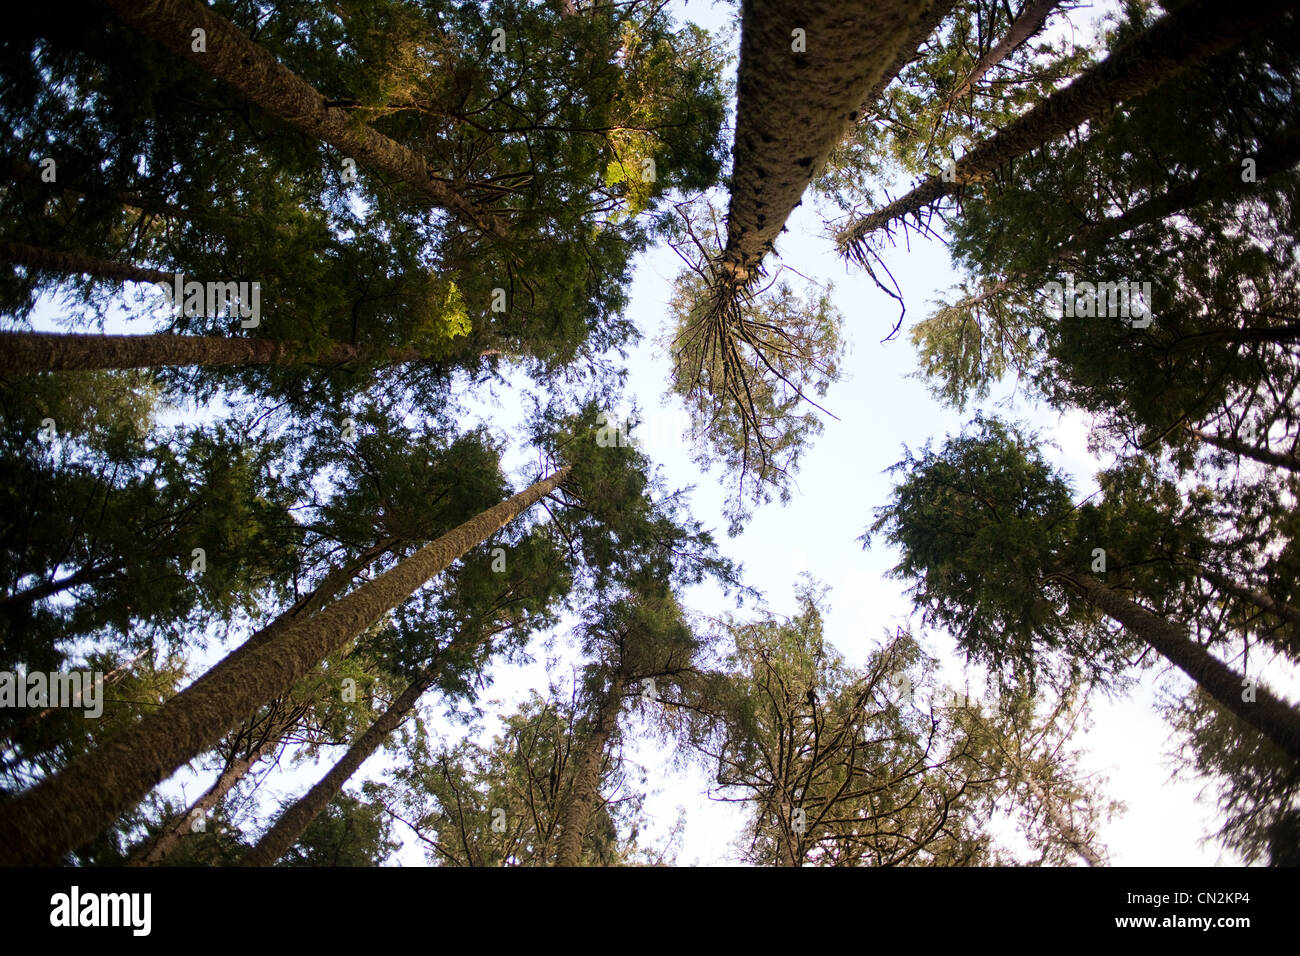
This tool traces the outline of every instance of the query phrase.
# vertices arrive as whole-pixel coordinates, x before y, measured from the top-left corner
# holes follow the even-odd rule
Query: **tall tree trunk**
[[[957,191],[964,185],[982,178],[1009,161],[1023,155],[1087,122],[1099,119],[1121,102],[1148,93],[1163,83],[1277,25],[1294,6],[1289,0],[1266,0],[1244,7],[1213,0],[1194,0],[1163,17],[1149,29],[1116,48],[1105,60],[1083,73],[1067,87],[1051,95],[991,137],[972,147],[956,165],[950,181],[933,175],[904,196],[843,228],[835,238],[841,254],[858,261],[866,259],[866,237],[892,222],[917,213],[938,200]]]
[[[1042,264],[1046,268],[1071,257],[1099,248],[1105,243],[1138,228],[1185,212],[1207,202],[1229,200],[1259,192],[1259,183],[1280,172],[1290,172],[1300,161],[1300,129],[1286,128],[1261,141],[1255,151],[1257,183],[1242,181],[1240,160],[1235,158],[1194,178],[1169,187],[1166,191],[1141,202],[1124,213],[1087,224],[1078,230]],[[998,295],[1026,277],[1026,273],[1015,273],[995,282],[978,294],[956,304],[953,308],[971,308]],[[1268,335],[1281,333],[1291,340],[1295,329],[1285,327],[1280,330],[1225,330],[1221,335],[1234,340],[1258,340]]]
[[[130,335],[0,331],[0,378],[9,378],[41,371],[56,371],[197,366],[335,364],[376,360],[394,364],[418,360],[423,356],[416,350],[384,347],[378,348],[336,343],[315,355],[304,354],[302,347],[293,343],[258,338],[161,334]]]
[[[259,646],[272,639],[294,621],[306,618],[315,613],[328,601],[333,598],[357,576],[381,556],[389,551],[399,543],[396,538],[384,538],[360,553],[344,566],[332,569],[311,591],[301,597],[269,623],[250,636],[241,647],[240,651]]]
[[[929,5],[910,0],[882,0],[872,3],[832,0],[744,0],[733,165],[723,267],[741,283],[750,281],[810,182],[859,115],[865,97],[905,51],[901,49],[913,36]],[[802,52],[794,48],[799,41],[806,45]],[[801,41],[794,31],[803,31]]]
[[[1295,472],[1300,472],[1300,458],[1292,454],[1273,451],[1265,447],[1248,444],[1240,441],[1206,432],[1190,426],[1189,430],[1191,434],[1205,443],[1264,464],[1280,467]]]
[[[117,282],[128,281],[147,283],[172,283],[174,277],[173,273],[81,254],[48,249],[12,241],[0,240],[0,260],[25,265],[38,270],[66,274],[84,274],[94,278]]]
[[[579,747],[572,784],[559,815],[560,828],[554,865],[564,867],[575,867],[580,863],[584,837],[599,794],[601,774],[609,740],[617,725],[618,714],[621,707],[624,678],[616,674],[599,703],[595,721]]]
[[[1016,49],[1036,34],[1050,13],[1060,4],[1061,0],[1037,0],[1028,5],[1010,27],[1007,33],[997,44],[978,60],[964,81],[946,97],[943,106],[947,108],[967,95],[975,85],[992,69],[1008,57]]]
[[[1276,599],[1261,589],[1249,587],[1211,568],[1200,566],[1196,573],[1221,590],[1272,614],[1280,619],[1300,625],[1300,609]]]
[[[231,23],[196,0],[100,0],[124,22],[238,90],[248,100],[312,138],[326,143],[363,163],[409,184],[428,200],[473,224],[478,230],[501,240],[508,236],[497,216],[467,200],[449,185],[432,176],[423,157],[377,131],[350,118],[347,110],[327,105],[326,98]],[[192,30],[203,29],[206,35],[206,52],[193,51]]]
[[[352,775],[388,738],[401,724],[436,679],[440,670],[439,662],[435,661],[421,671],[411,683],[362,734],[353,741],[344,755],[319,782],[280,815],[275,823],[239,861],[241,866],[271,866],[297,841],[310,824],[328,805]]]
[[[127,862],[127,866],[154,866],[162,864],[179,845],[182,838],[191,831],[196,818],[206,816],[249,771],[256,763],[280,742],[277,738],[265,742],[250,754],[232,757],[211,787],[206,791],[183,812],[168,824],[144,853]]]
[[[65,769],[0,806],[0,865],[54,863],[111,824],[117,815],[135,805],[161,780],[208,748],[241,719],[282,694],[319,663],[408,598],[417,589],[474,546],[480,544],[558,486],[571,469],[566,466],[528,488],[469,520],[313,616],[291,623],[273,639],[242,653],[236,651],[130,730],[97,749],[72,761]]]
[[[0,598],[0,607],[12,607],[22,605],[29,605],[79,585],[93,581],[106,572],[113,572],[123,568],[123,561],[112,562],[89,565],[59,579],[44,582],[21,591]]]
[[[1100,855],[1093,849],[1087,836],[1078,832],[1071,821],[1062,813],[1056,800],[1045,789],[1032,771],[1024,771],[1025,779],[1056,831],[1083,861],[1090,867],[1103,866],[1103,861]]]
[[[1242,675],[1214,657],[1204,648],[1192,641],[1182,629],[1147,610],[1090,575],[1076,572],[1067,577],[1090,601],[1107,615],[1122,624],[1129,633],[1145,642],[1181,670],[1222,706],[1283,750],[1293,760],[1300,761],[1300,712],[1262,686],[1255,687],[1255,701],[1243,700],[1244,685]]]

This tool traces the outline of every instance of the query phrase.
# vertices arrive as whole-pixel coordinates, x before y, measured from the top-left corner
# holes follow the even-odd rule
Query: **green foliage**
[[[830,290],[808,282],[801,294],[778,275],[761,288],[742,287],[729,277],[719,262],[718,236],[713,226],[696,236],[697,225],[688,221],[683,225],[698,256],[677,276],[669,304],[671,323],[662,343],[671,354],[673,365],[670,392],[683,399],[692,422],[692,438],[697,462],[703,467],[719,466],[736,487],[727,504],[731,535],[738,534],[754,508],[776,497],[788,502],[799,459],[823,426],[818,416],[806,405],[824,412],[818,402],[839,377],[846,347],[841,335],[843,317],[831,301]]]
[[[422,837],[430,863],[445,866],[546,866],[552,862],[563,802],[572,785],[575,749],[581,733],[576,705],[554,697],[548,700],[535,692],[514,712],[504,718],[504,727],[487,748],[467,739],[418,756],[395,775],[396,786],[388,798],[401,809],[393,810]],[[599,790],[610,797],[599,800],[583,851],[582,865],[618,865],[634,861],[637,831],[643,824],[642,801],[634,786],[634,769],[625,763],[618,747],[613,747],[603,765]]]
[[[935,176],[946,163],[1032,107],[1060,81],[1089,66],[1092,53],[1067,39],[1048,41],[1039,35],[1016,50],[961,99],[951,98],[977,62],[1007,31],[1032,0],[1001,4],[962,0],[876,103],[868,104],[863,117],[833,153],[814,184],[817,191],[847,211],[864,206],[880,206],[879,185],[901,176]]]
[[[372,799],[361,799],[347,792],[340,793],[313,821],[294,845],[276,865],[287,867],[365,867],[380,866],[401,846],[393,838],[393,823],[381,804],[373,798],[377,786],[369,784],[363,788]]]
[[[809,581],[798,590],[799,612],[791,617],[722,622],[732,644],[722,663],[723,679],[711,686],[706,706],[711,716],[698,720],[692,743],[717,779],[712,798],[743,803],[751,807],[739,849],[745,861],[762,865],[876,866],[897,865],[971,865],[989,861],[990,843],[983,826],[975,778],[980,775],[961,733],[944,712],[921,705],[921,694],[934,687],[934,660],[905,632],[873,649],[863,670],[852,669],[822,636],[825,593]]]
[[[1271,865],[1295,865],[1297,841],[1294,821],[1300,809],[1300,768],[1276,747],[1199,691],[1187,697],[1165,704],[1166,715],[1179,730],[1186,743],[1178,747],[1175,756],[1180,774],[1207,780],[1202,791],[1215,796],[1225,819],[1215,836],[1250,863],[1267,862]]]
[[[996,420],[977,417],[966,433],[948,439],[937,452],[927,445],[919,458],[910,452],[890,470],[903,473],[889,505],[877,509],[877,519],[862,540],[867,547],[876,534],[899,548],[902,556],[890,575],[915,583],[909,592],[927,624],[944,627],[970,656],[998,669],[1034,674],[1037,656],[1065,650],[1069,666],[1099,677],[1124,665],[1126,648],[1096,621],[1096,615],[1054,576],[1054,572],[1089,567],[1078,555],[1070,488],[1035,448],[1033,439]]]

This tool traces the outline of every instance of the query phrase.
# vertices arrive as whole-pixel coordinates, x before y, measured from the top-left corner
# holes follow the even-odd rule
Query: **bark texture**
[[[183,837],[192,831],[193,824],[198,817],[205,817],[265,754],[269,752],[278,744],[278,739],[267,742],[250,754],[236,757],[229,761],[213,785],[167,826],[144,854],[128,862],[128,866],[154,866],[162,864],[179,846]]]
[[[1006,35],[975,64],[965,80],[946,98],[944,106],[948,106],[966,96],[984,76],[1036,33],[1053,10],[1060,5],[1061,0],[1039,0],[1029,5],[1011,25]]]
[[[621,676],[615,678],[601,699],[590,731],[579,746],[572,785],[559,815],[560,831],[557,842],[555,866],[574,867],[580,864],[584,836],[599,794],[601,773],[609,741],[617,725],[618,714],[621,707],[624,682]]]
[[[0,806],[0,865],[58,863],[63,856],[100,832],[179,767],[214,745],[227,730],[263,705],[286,693],[298,679],[410,596],[418,588],[557,487],[571,469],[566,467],[458,526],[376,578],[365,583],[318,614],[288,625],[272,640],[226,658],[128,732],[71,762],[64,770]]]
[[[994,135],[975,146],[957,163],[950,182],[934,175],[897,200],[852,223],[837,234],[836,241],[843,255],[860,260],[864,254],[864,240],[877,230],[908,215],[914,215],[945,196],[958,192],[963,185],[983,178],[1002,165],[1066,133],[1084,123],[1100,119],[1118,103],[1148,93],[1175,76],[1241,44],[1262,30],[1275,29],[1294,7],[1290,0],[1267,0],[1245,7],[1214,0],[1196,0],[1163,17],[1145,32],[1120,45],[1107,58]]]
[[[417,351],[408,349],[372,348],[336,342],[318,355],[307,355],[294,343],[232,335],[228,337],[161,334],[131,335],[0,331],[0,377],[13,377],[41,371],[56,371],[194,366],[330,364],[379,360],[389,364],[421,359]]]
[[[860,115],[864,99],[904,52],[903,47],[915,34],[928,5],[910,0],[880,0],[874,3],[837,0],[748,0],[743,4],[736,129],[724,264],[743,282],[752,278],[808,185],[829,154]],[[806,52],[793,51],[795,29],[804,31]]]
[[[354,740],[344,755],[316,785],[283,812],[274,824],[240,860],[240,866],[271,866],[288,851],[312,822],[341,790],[347,781],[402,723],[436,679],[439,669],[436,661],[423,670],[417,677],[361,735]]]
[[[131,281],[147,283],[171,283],[174,277],[173,273],[86,255],[49,249],[11,241],[0,240],[0,260],[21,264],[38,270],[66,274],[81,274],[108,281]]]
[[[245,98],[307,135],[335,147],[364,164],[407,183],[436,206],[447,209],[485,233],[502,240],[507,232],[496,216],[465,199],[448,184],[433,177],[422,156],[350,117],[347,110],[327,105],[326,98],[231,23],[197,0],[100,0],[124,22],[238,90]],[[206,31],[206,52],[193,51],[192,31],[197,28]]]
[[[1210,654],[1207,650],[1190,639],[1184,630],[1147,610],[1090,575],[1075,573],[1070,579],[1093,604],[1180,669],[1222,706],[1283,750],[1293,760],[1300,761],[1300,712],[1262,686],[1255,687],[1255,701],[1243,700],[1244,683],[1242,675]]]
[[[1300,472],[1300,458],[1292,454],[1273,451],[1265,447],[1250,444],[1191,427],[1190,433],[1205,443],[1264,464],[1282,468],[1295,472]]]

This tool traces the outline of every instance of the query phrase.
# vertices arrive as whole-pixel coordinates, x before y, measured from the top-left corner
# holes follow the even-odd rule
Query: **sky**
[[[962,662],[947,634],[922,629],[899,582],[885,576],[899,556],[880,543],[865,551],[858,538],[890,495],[891,478],[884,472],[904,451],[957,431],[982,407],[1039,428],[1052,442],[1047,456],[1072,476],[1079,496],[1095,490],[1091,475],[1105,465],[1087,451],[1088,419],[1076,413],[1062,415],[1027,403],[1010,382],[962,414],[942,406],[913,375],[917,361],[906,334],[908,324],[927,315],[927,303],[957,281],[941,243],[915,238],[885,255],[908,305],[906,325],[893,341],[881,342],[897,320],[897,303],[880,292],[866,275],[838,260],[815,202],[807,195],[777,247],[781,262],[819,282],[831,284],[849,346],[843,381],[833,384],[822,405],[833,414],[803,460],[790,502],[762,506],[737,537],[727,538],[722,513],[726,476],[699,471],[680,436],[683,410],[664,398],[670,366],[657,341],[667,328],[671,283],[681,264],[671,249],[657,248],[638,259],[628,313],[644,340],[630,355],[627,397],[641,408],[646,453],[658,464],[671,487],[693,486],[692,514],[715,529],[724,553],[744,563],[746,583],[764,593],[771,610],[784,615],[796,611],[793,588],[801,572],[830,587],[824,634],[851,664],[860,664],[883,635],[908,624],[944,662],[949,681],[963,684]],[[1093,699],[1091,730],[1071,738],[1086,771],[1107,777],[1106,794],[1128,805],[1100,834],[1115,865],[1209,865],[1241,862],[1205,838],[1216,827],[1213,804],[1197,798],[1206,781],[1171,779],[1170,752],[1178,745],[1153,705],[1160,689],[1182,694],[1187,685],[1165,669],[1152,668],[1124,699]],[[679,864],[734,865],[741,816],[734,805],[709,800],[707,773],[668,768],[668,752],[633,741],[629,752],[656,785],[645,806],[651,821],[643,843],[664,839],[681,809],[687,821],[676,859]],[[493,713],[507,713],[534,688],[543,689],[573,663],[570,655],[548,674],[540,648],[532,666],[496,666],[484,702]],[[521,397],[502,388],[499,405],[470,397],[477,414],[513,443],[508,460],[521,476],[535,456],[518,439]],[[269,775],[258,799],[268,809],[316,780],[343,751],[324,748],[319,764]],[[706,615],[734,611],[734,603],[703,586],[686,593],[687,606]],[[676,2],[677,14],[716,28],[730,12],[726,5]],[[193,799],[213,774],[186,770],[166,784],[167,791]],[[423,709],[432,726],[454,741],[465,730],[440,718],[441,702],[430,698]],[[372,758],[351,785],[354,790],[365,778],[382,779],[394,758],[386,753]],[[408,836],[396,863],[424,865],[419,844]],[[1102,6],[1083,6],[1070,15],[1081,30],[1103,13]],[[41,309],[35,325],[53,329],[53,311]],[[489,737],[499,724],[489,717],[482,732]],[[206,657],[214,660],[223,650],[214,645]]]

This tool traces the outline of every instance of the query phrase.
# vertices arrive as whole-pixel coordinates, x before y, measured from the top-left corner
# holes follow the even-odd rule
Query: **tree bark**
[[[333,569],[309,592],[248,638],[239,650],[243,651],[267,643],[291,623],[316,613],[325,602],[331,599],[358,575],[380,557],[398,544],[397,539],[385,538],[363,551],[345,566]]]
[[[0,240],[0,260],[21,264],[38,270],[66,274],[81,274],[108,281],[130,281],[146,283],[172,283],[174,277],[173,273],[81,254],[48,249],[17,242]]]
[[[293,343],[257,338],[160,334],[130,335],[0,331],[0,378],[10,378],[40,371],[58,371],[197,366],[336,364],[379,360],[393,364],[420,360],[420,353],[412,349],[380,348],[335,343],[316,356],[304,354],[302,347]]]
[[[507,238],[507,231],[495,215],[469,201],[445,183],[432,176],[422,156],[366,125],[350,119],[347,110],[327,105],[326,98],[231,23],[195,0],[100,0],[125,23],[230,85],[253,103],[312,138],[325,142],[363,163],[409,184],[428,200],[473,224],[480,231],[501,240]],[[206,52],[192,50],[192,31],[198,27],[206,33]]]
[[[1032,771],[1023,771],[1027,784],[1038,800],[1056,831],[1070,846],[1079,857],[1090,867],[1098,867],[1103,865],[1103,860],[1091,846],[1087,837],[1077,831],[1072,822],[1062,814],[1055,800],[1048,794]]]
[[[1201,566],[1197,573],[1219,589],[1272,614],[1280,619],[1296,624],[1300,624],[1300,609],[1274,598],[1261,589],[1246,586],[1210,568]]]
[[[297,680],[396,606],[459,557],[509,523],[559,485],[571,470],[569,465],[458,526],[376,578],[367,582],[315,615],[289,624],[274,639],[226,658],[136,726],[98,749],[73,760],[65,769],[0,806],[0,865],[58,863],[64,855],[92,838],[145,796],[156,784],[215,743],[243,717],[289,690]]]
[[[908,215],[913,215],[968,183],[983,178],[1002,165],[1087,122],[1101,118],[1118,103],[1148,93],[1174,77],[1272,27],[1294,7],[1288,0],[1262,0],[1245,8],[1215,0],[1195,0],[1165,16],[1146,31],[1117,47],[1107,58],[989,138],[973,147],[956,165],[950,182],[934,175],[897,200],[843,228],[835,238],[842,255],[860,261],[866,256],[865,239],[877,230]]]
[[[622,676],[615,676],[599,703],[595,722],[579,747],[572,785],[559,815],[560,831],[557,843],[555,866],[574,867],[580,863],[584,837],[599,793],[601,773],[609,740],[617,724],[618,714],[621,707],[624,682]]]
[[[1205,443],[1264,464],[1280,467],[1295,472],[1300,472],[1300,460],[1295,455],[1273,451],[1265,447],[1248,444],[1229,438],[1213,434],[1193,427],[1189,428],[1191,434]]]
[[[944,101],[944,109],[964,97],[991,70],[1036,33],[1053,10],[1062,0],[1038,0],[1026,7],[1009,29],[1006,35],[987,53],[978,60],[967,77]]]
[[[814,175],[857,118],[864,99],[898,59],[905,44],[928,9],[914,0],[884,0],[875,4],[838,0],[748,0],[743,4],[736,126],[726,244],[721,263],[739,282],[750,282]],[[803,30],[807,50],[796,53],[794,31]]]
[[[1293,760],[1300,761],[1300,712],[1262,686],[1255,687],[1255,701],[1242,700],[1244,685],[1242,675],[1214,657],[1203,647],[1192,641],[1182,629],[1147,610],[1088,574],[1074,573],[1067,578],[1097,607],[1180,669],[1217,702],[1280,748]]]
[[[268,740],[250,754],[230,760],[213,785],[188,808],[165,827],[145,853],[127,862],[127,866],[154,866],[162,864],[179,845],[182,838],[191,831],[195,818],[209,813],[264,755],[278,744],[279,740]]]
[[[275,823],[239,861],[240,866],[271,866],[287,852],[312,822],[328,805],[352,775],[388,738],[401,724],[436,679],[440,669],[436,661],[425,668],[416,678],[361,735],[354,740],[344,755],[316,785],[283,812]]]

